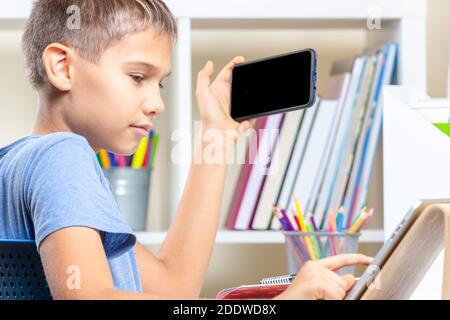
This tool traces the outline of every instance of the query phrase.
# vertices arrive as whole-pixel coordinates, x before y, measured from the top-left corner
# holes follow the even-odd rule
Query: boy
[[[118,154],[133,154],[142,137],[147,134],[155,118],[165,109],[160,94],[161,81],[169,75],[172,44],[176,37],[176,20],[161,0],[40,0],[35,3],[23,37],[23,46],[29,78],[38,93],[39,110],[33,134],[0,149],[0,238],[19,239],[35,239],[53,299],[139,299],[198,298],[207,269],[217,229],[219,209],[226,171],[226,160],[219,164],[193,163],[181,201],[172,225],[157,255],[153,254],[138,242],[121,216],[110,187],[97,162],[95,152],[102,148]],[[213,65],[210,61],[198,75],[196,95],[202,122],[202,133],[212,130],[220,133],[225,142],[224,147],[233,145],[238,135],[251,127],[251,122],[236,123],[229,115],[231,70],[235,64],[243,62],[243,57],[237,57],[224,67],[212,83]],[[300,272],[292,286],[277,298],[325,298],[342,299],[355,280],[352,276],[338,276],[332,271],[348,264],[369,263],[371,258],[360,255],[345,255],[307,264]],[[68,23],[67,12],[74,9],[80,16],[79,23]],[[193,157],[203,154],[203,144],[197,144]]]

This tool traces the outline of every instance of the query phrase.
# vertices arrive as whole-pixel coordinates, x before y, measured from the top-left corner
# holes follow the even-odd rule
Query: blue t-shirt
[[[62,228],[73,226],[82,226],[99,230],[114,283],[115,289],[137,292],[143,292],[134,249],[136,238],[122,216],[113,195],[110,183],[104,176],[94,151],[83,136],[66,132],[60,132],[46,135],[30,135],[0,149],[0,239],[22,239],[35,240],[38,248],[46,236]]]

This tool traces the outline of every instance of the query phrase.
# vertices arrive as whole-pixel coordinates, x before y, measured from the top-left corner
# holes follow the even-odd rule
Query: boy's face
[[[160,84],[169,74],[171,70],[171,52],[172,44],[170,38],[165,35],[160,35],[150,28],[144,31],[125,36],[120,41],[112,43],[103,53],[98,64],[93,64],[78,56],[73,59],[73,84],[69,93],[70,107],[64,109],[65,120],[73,131],[84,136],[95,150],[103,148],[118,154],[131,154],[135,152],[141,139],[147,134],[156,116],[164,110],[164,106],[160,93]],[[148,126],[143,129],[136,126]]]

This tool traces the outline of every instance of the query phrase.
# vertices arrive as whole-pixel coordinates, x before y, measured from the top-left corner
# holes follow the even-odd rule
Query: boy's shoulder
[[[88,151],[94,152],[90,146],[87,140],[83,136],[70,132],[57,132],[44,135],[32,135],[24,137],[0,149],[0,155],[6,153],[10,151],[17,151],[21,150],[31,152],[44,152],[51,148],[53,148],[56,146],[62,148],[68,148],[72,147],[79,148],[84,148]]]
[[[33,156],[43,160],[46,159],[53,161],[75,162],[81,165],[86,163],[87,160],[91,160],[91,162],[96,162],[97,160],[95,152],[91,147],[85,137],[71,132],[58,132],[40,136],[32,141],[30,144],[28,152],[33,154]]]
[[[34,148],[39,149],[51,148],[59,145],[68,147],[73,146],[80,146],[84,148],[88,151],[94,151],[90,147],[88,142],[85,137],[71,132],[58,132],[44,135],[34,135],[29,137],[37,137],[31,140],[30,147]]]
[[[90,146],[85,137],[71,132],[57,132],[44,135],[31,135],[18,140],[0,149],[0,160],[5,163],[14,163],[19,165],[21,162],[23,166],[32,165],[32,168],[40,162],[48,160],[55,164],[56,162],[75,160],[85,160],[89,159],[96,162],[96,156],[94,151]]]

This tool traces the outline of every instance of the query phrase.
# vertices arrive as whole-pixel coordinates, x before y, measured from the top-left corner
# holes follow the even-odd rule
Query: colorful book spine
[[[392,83],[396,57],[397,44],[390,42],[383,47],[367,50],[357,58],[339,61],[333,65],[333,73],[325,96],[316,99],[321,102],[308,109],[294,121],[290,120],[291,114],[286,114],[286,124],[290,124],[290,133],[282,132],[283,141],[277,142],[275,151],[283,153],[282,167],[277,170],[277,177],[262,177],[254,174],[254,167],[250,164],[243,164],[226,221],[226,228],[239,230],[256,229],[261,230],[284,228],[269,208],[274,205],[285,209],[287,213],[286,218],[293,227],[297,225],[298,217],[290,215],[294,204],[291,199],[291,194],[296,194],[306,213],[314,218],[317,230],[328,230],[329,212],[335,212],[338,220],[336,226],[338,230],[348,230],[359,220],[354,216],[364,206],[367,196],[367,189],[377,148],[377,143],[381,128],[381,109],[379,101],[383,85]],[[270,216],[271,222],[267,226],[267,221]],[[267,122],[261,127],[267,127]],[[278,164],[274,160],[272,165]]]
[[[252,166],[251,162],[255,162],[256,152],[250,152],[254,149],[247,148],[245,162],[242,166],[236,186],[233,198],[228,211],[227,217],[225,223],[225,227],[229,229],[234,229],[234,228],[240,208],[251,172]],[[256,135],[250,135],[249,145],[253,145],[257,144],[257,140],[258,138],[257,134],[259,130],[265,127],[267,121],[267,117],[264,117],[257,119],[254,128]]]

